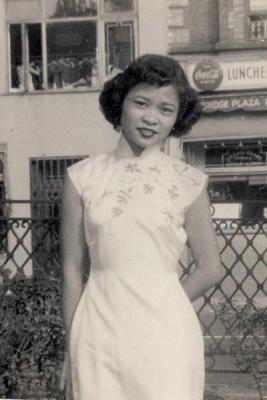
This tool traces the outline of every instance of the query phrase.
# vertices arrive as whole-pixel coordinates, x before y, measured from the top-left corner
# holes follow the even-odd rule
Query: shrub
[[[0,347],[0,397],[19,398],[39,397],[48,398],[55,397],[58,385],[58,380],[64,353],[64,340],[63,323],[61,315],[60,294],[60,285],[58,280],[49,280],[44,277],[39,279],[25,278],[13,281],[7,289],[0,285],[0,336],[1,340]]]
[[[254,303],[246,304],[238,304],[225,301],[218,304],[216,308],[216,312],[219,318],[227,329],[226,333],[230,335],[229,353],[233,363],[238,369],[249,373],[254,379],[260,399],[266,399],[267,387],[267,311],[265,307],[257,307]]]

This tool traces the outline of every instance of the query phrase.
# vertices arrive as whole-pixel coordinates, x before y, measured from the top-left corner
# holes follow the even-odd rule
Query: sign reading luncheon
[[[234,80],[250,80],[263,79],[261,80],[267,79],[267,66],[261,65],[258,65],[254,66],[234,67],[227,69],[227,77],[229,81]]]
[[[189,64],[187,67],[187,72],[190,82],[198,91],[207,92],[218,91],[222,90],[226,91],[252,89],[267,89],[267,60],[259,60],[219,61],[212,58],[207,58],[196,64]]]

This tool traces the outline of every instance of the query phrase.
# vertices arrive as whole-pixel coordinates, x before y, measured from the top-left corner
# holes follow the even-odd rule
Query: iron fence
[[[0,222],[0,397],[35,398],[55,398],[59,396],[57,389],[60,369],[64,353],[64,333],[61,312],[60,276],[61,272],[59,235],[60,215],[54,216],[52,210],[60,208],[58,203],[49,202],[9,201],[4,204],[5,209]],[[266,309],[267,289],[267,219],[259,217],[255,220],[231,219],[213,219],[218,239],[222,262],[224,267],[224,276],[221,282],[208,291],[195,305],[203,330],[206,349],[206,367],[208,371],[223,372],[250,372],[258,383],[260,391],[265,384],[267,351],[266,335],[267,331],[267,313]],[[187,274],[195,265],[190,253],[186,248],[179,265],[181,274]],[[22,207],[26,217],[22,217],[18,207]]]

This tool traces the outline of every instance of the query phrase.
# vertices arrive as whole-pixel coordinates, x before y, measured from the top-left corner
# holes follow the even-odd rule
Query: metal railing
[[[60,395],[57,391],[60,367],[64,352],[64,335],[60,303],[61,299],[60,282],[61,271],[59,233],[60,217],[48,217],[47,212],[55,203],[19,201],[15,202],[5,202],[4,216],[0,217],[0,379],[0,397],[37,397],[54,398]],[[253,373],[251,364],[258,360],[258,378],[266,378],[266,369],[261,367],[264,363],[259,354],[263,354],[267,360],[267,346],[266,342],[267,324],[266,300],[267,296],[267,219],[259,218],[255,220],[231,219],[213,219],[217,235],[224,271],[224,276],[221,282],[207,292],[196,304],[197,311],[203,330],[206,348],[206,367],[208,371],[223,372],[235,372],[240,371]],[[187,248],[178,264],[182,274],[187,274],[195,264]],[[21,217],[18,208],[25,207],[24,212],[29,216]],[[33,209],[35,217],[30,216]],[[42,210],[47,210],[43,217]]]

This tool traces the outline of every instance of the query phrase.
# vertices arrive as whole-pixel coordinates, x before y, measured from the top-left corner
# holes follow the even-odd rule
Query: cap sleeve
[[[83,183],[85,179],[85,175],[88,175],[90,168],[90,160],[91,159],[87,158],[83,160],[78,162],[67,168],[67,173],[80,196],[82,196],[83,190]]]
[[[208,175],[207,175],[198,169],[180,161],[179,166],[179,175],[182,180],[184,189],[184,196],[186,204],[187,210],[194,202],[204,190],[207,190],[208,180]]]

